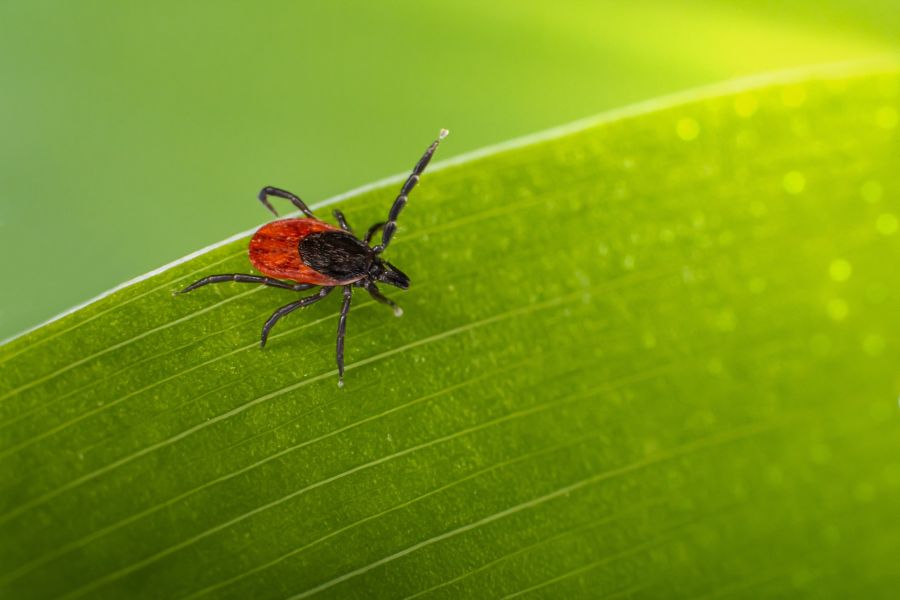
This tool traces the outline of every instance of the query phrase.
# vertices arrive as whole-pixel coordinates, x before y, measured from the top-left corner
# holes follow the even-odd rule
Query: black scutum
[[[368,247],[365,243],[348,233],[335,231],[327,231],[308,235],[299,242],[298,249],[302,262],[320,273],[336,279],[343,280],[361,276],[366,274],[371,261]]]

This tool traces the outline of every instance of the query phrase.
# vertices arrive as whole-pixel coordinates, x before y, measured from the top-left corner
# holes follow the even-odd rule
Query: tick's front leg
[[[375,283],[370,281],[365,286],[367,290],[374,299],[379,302],[388,305],[393,309],[394,315],[398,317],[402,316],[403,312],[402,308],[393,301],[382,294]]]

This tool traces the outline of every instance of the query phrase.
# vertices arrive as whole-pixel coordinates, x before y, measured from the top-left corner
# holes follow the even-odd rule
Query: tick
[[[409,277],[381,256],[389,245],[396,231],[398,217],[441,141],[449,132],[443,129],[421,157],[404,183],[389,212],[387,220],[373,224],[362,239],[357,238],[340,209],[332,212],[339,226],[334,226],[318,219],[301,199],[288,191],[273,187],[263,187],[258,196],[259,201],[277,217],[277,213],[269,201],[270,196],[287,199],[303,213],[305,217],[276,220],[261,227],[249,242],[249,260],[263,276],[248,274],[223,274],[207,276],[184,288],[180,293],[186,293],[208,284],[227,282],[252,283],[296,291],[319,287],[318,292],[285,305],[276,310],[264,324],[259,345],[264,348],[270,331],[279,319],[300,308],[308,306],[324,298],[338,287],[342,287],[343,299],[337,330],[336,358],[339,376],[338,385],[343,386],[344,362],[344,341],[353,288],[364,288],[375,300],[392,308],[396,316],[402,316],[402,309],[379,291],[376,281],[407,290],[410,284]],[[380,229],[381,242],[373,246],[371,242]]]

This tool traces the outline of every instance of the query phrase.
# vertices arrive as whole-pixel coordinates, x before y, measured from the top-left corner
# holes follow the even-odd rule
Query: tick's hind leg
[[[214,283],[230,282],[255,283],[278,288],[298,291],[302,291],[315,286],[308,284],[293,284],[267,277],[245,274],[219,274],[205,277],[191,284],[177,293],[182,294],[187,293],[203,286]]]
[[[348,223],[342,211],[336,209],[333,211],[333,215],[338,222],[341,228],[342,229],[352,234],[353,232],[352,228]]]
[[[339,374],[339,379],[338,383],[339,387],[343,387],[344,361],[344,345],[347,316],[349,312],[352,295],[352,286],[348,285],[343,287],[343,302],[339,319],[337,335],[336,357]]]
[[[286,199],[288,200],[308,217],[315,218],[315,216],[303,201],[297,196],[285,190],[270,186],[262,188],[258,195],[259,201],[269,210],[278,217],[277,212],[268,200],[268,196],[274,196]]]
[[[292,312],[297,309],[310,305],[320,300],[329,294],[335,288],[331,287],[323,287],[317,294],[303,298],[302,299],[288,304],[275,311],[264,324],[261,336],[260,346],[264,347],[271,329],[280,318]]]
[[[375,300],[381,303],[389,306],[393,309],[394,315],[398,317],[402,316],[403,312],[402,308],[393,301],[382,294],[374,282],[370,282],[365,285],[366,289]]]

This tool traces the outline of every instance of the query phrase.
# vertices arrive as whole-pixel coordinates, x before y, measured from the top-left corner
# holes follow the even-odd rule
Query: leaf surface
[[[346,387],[337,388],[333,354],[339,295],[283,319],[260,351],[259,329],[272,310],[295,299],[297,293],[234,283],[211,286],[174,298],[172,292],[209,273],[249,272],[245,237],[222,244],[115,292],[0,348],[0,593],[5,597],[397,597],[786,595],[887,596],[896,589],[899,530],[900,454],[897,419],[900,282],[898,76],[893,66],[865,66],[771,78],[656,102],[444,164],[427,172],[404,213],[388,258],[413,278],[410,291],[390,293],[406,310],[402,319],[357,292],[349,318]],[[399,180],[343,197],[339,205],[358,230],[384,217]]]

